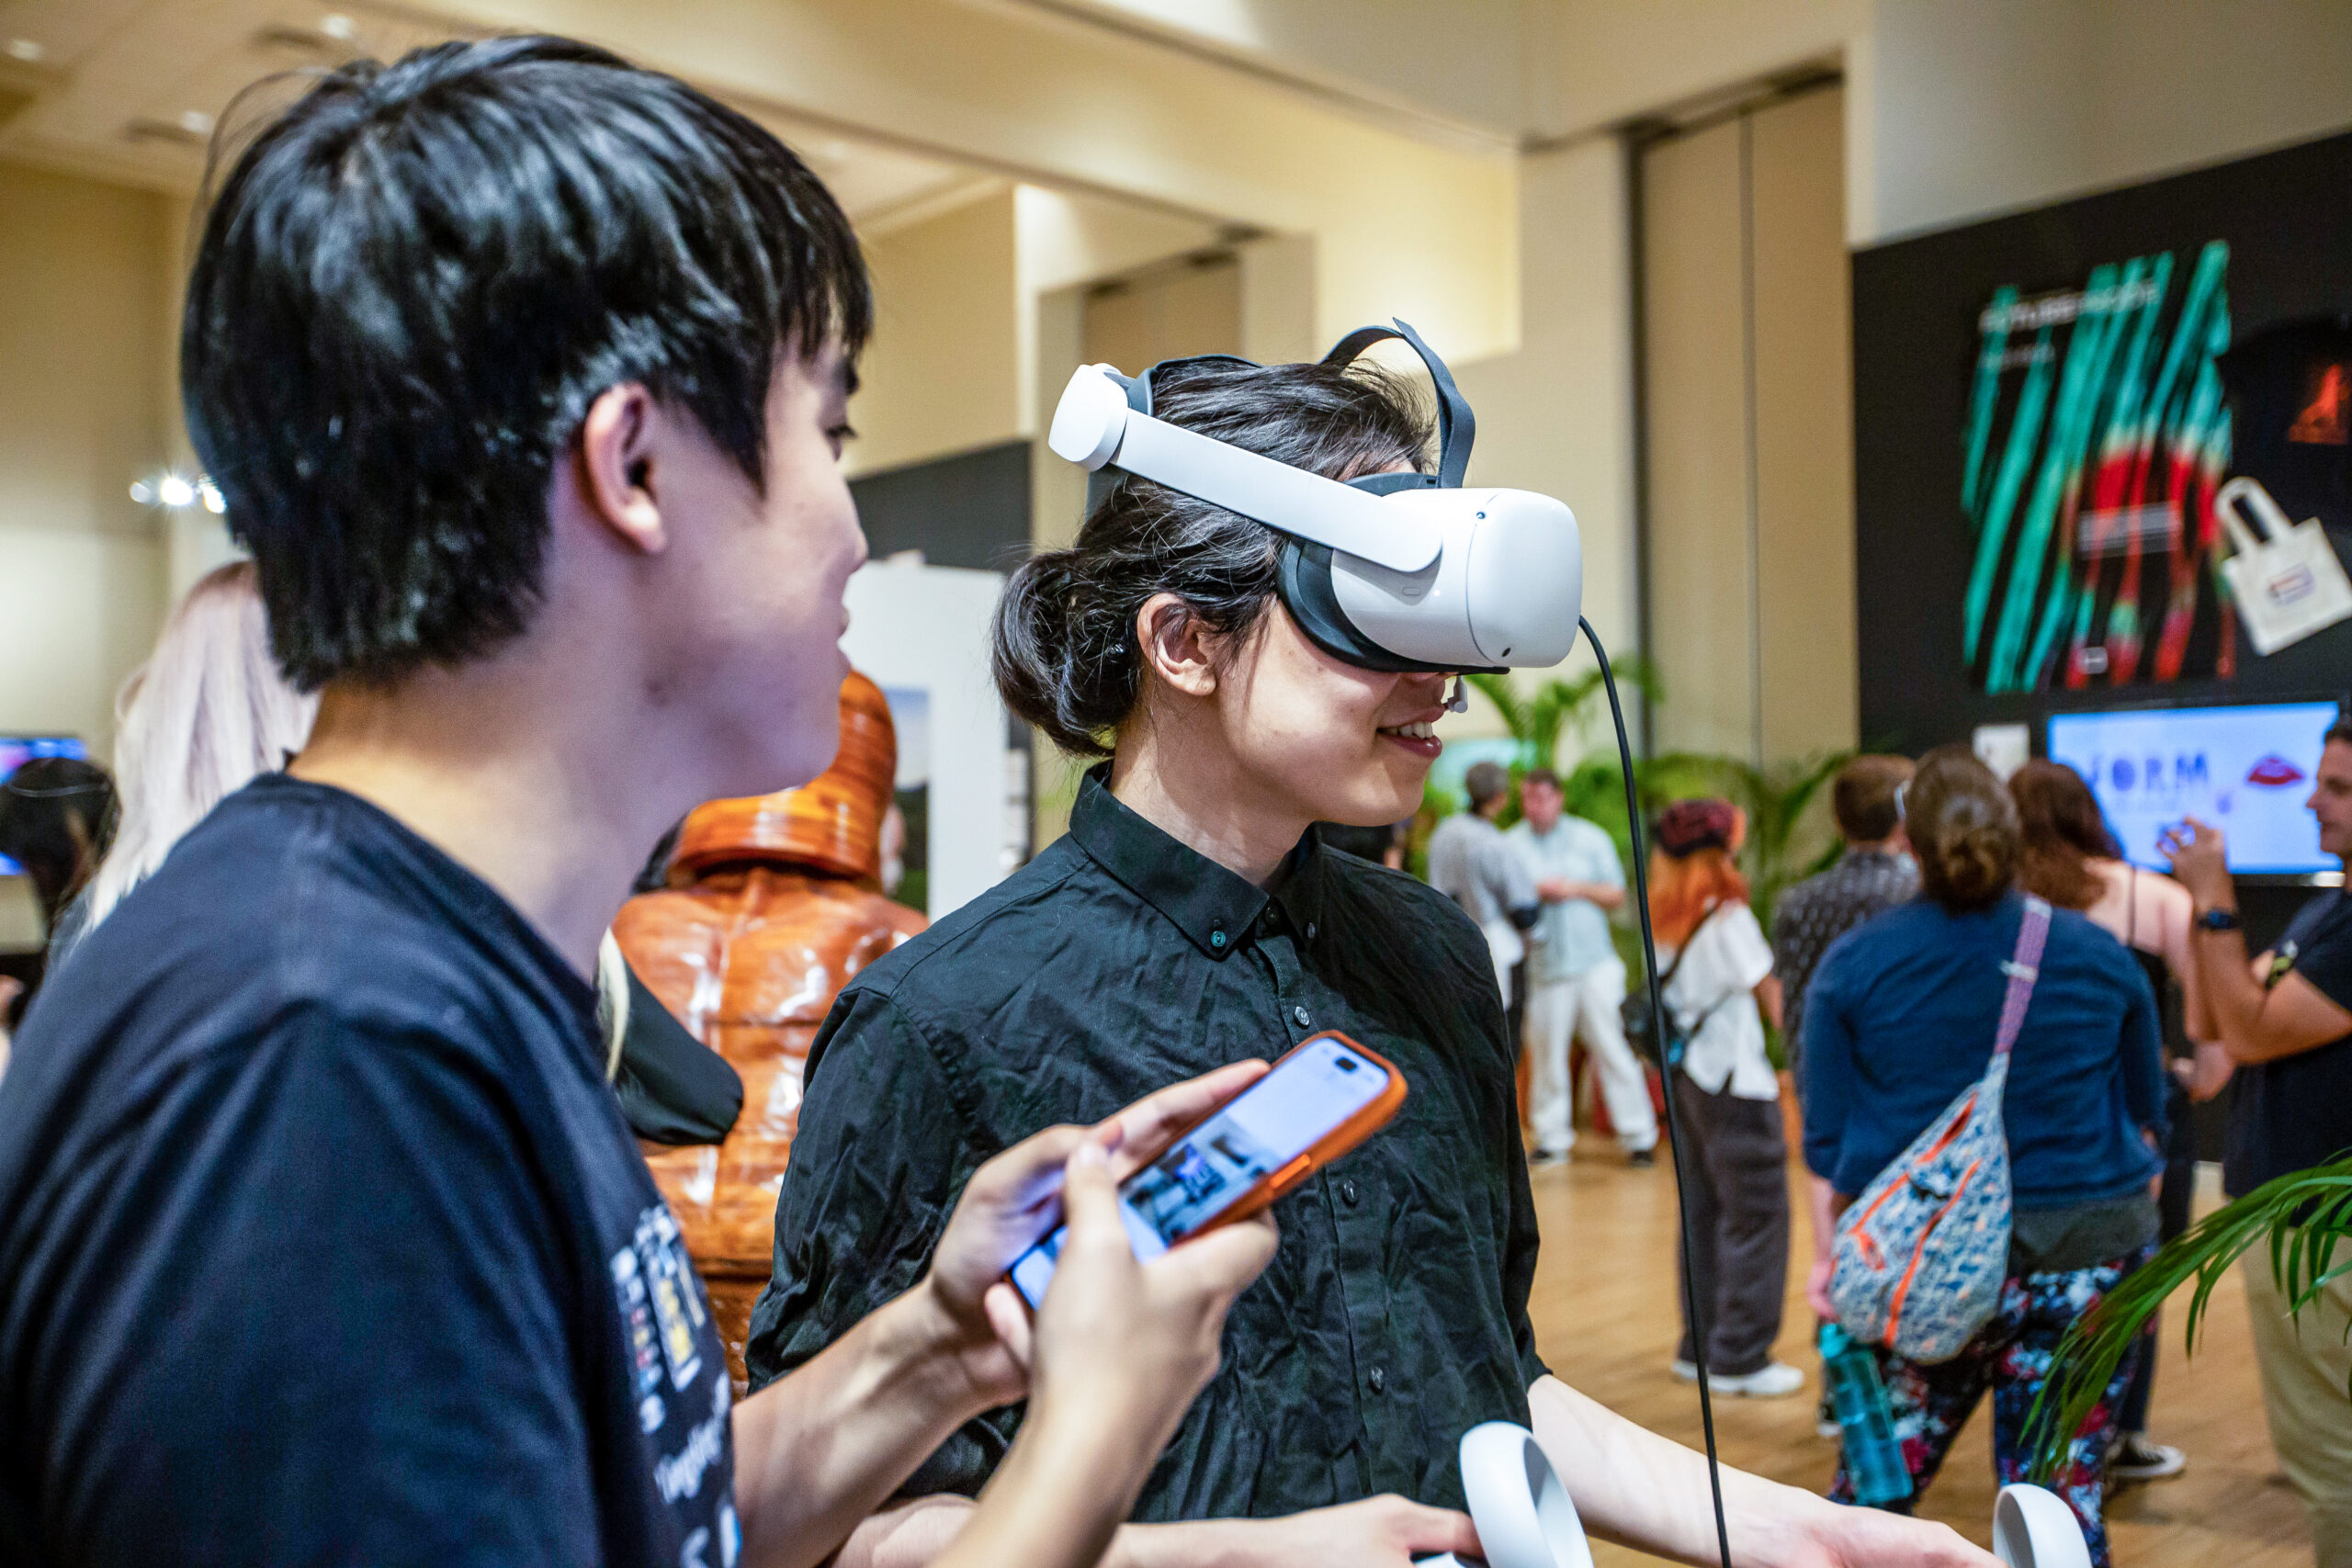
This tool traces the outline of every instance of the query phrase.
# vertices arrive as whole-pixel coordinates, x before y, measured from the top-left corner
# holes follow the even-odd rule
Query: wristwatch
[[[2239,914],[2233,909],[2213,907],[2199,912],[2195,918],[2195,924],[2200,930],[2218,932],[2236,931],[2242,928]]]

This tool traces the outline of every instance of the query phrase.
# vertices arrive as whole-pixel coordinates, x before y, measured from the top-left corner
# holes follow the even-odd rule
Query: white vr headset
[[[1332,656],[1358,667],[1394,671],[1484,671],[1556,665],[1574,647],[1580,610],[1582,566],[1579,535],[1570,508],[1555,499],[1525,491],[1461,487],[1475,434],[1475,418],[1442,362],[1401,320],[1392,328],[1366,326],[1340,340],[1323,363],[1343,367],[1377,340],[1399,338],[1417,351],[1433,377],[1440,405],[1441,457],[1437,474],[1382,472],[1341,483],[1152,417],[1151,378],[1172,360],[1130,379],[1108,366],[1084,366],[1072,378],[1060,400],[1047,441],[1054,453],[1092,472],[1114,468],[1256,520],[1285,536],[1280,563],[1280,596],[1301,630]],[[1205,360],[1247,365],[1230,355]]]

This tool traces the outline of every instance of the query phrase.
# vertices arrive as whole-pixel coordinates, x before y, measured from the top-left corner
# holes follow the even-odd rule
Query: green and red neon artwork
[[[2230,463],[2230,426],[2215,357],[2228,347],[2227,245],[2218,241],[2204,245],[2177,292],[2175,257],[2167,253],[2096,265],[2081,289],[2026,298],[2013,286],[1996,289],[1980,317],[1981,339],[1965,427],[1962,506],[1975,537],[1963,608],[1963,654],[1981,688],[1993,693],[2154,682],[2234,673],[2236,633],[2231,607],[2218,575],[2213,497]]]

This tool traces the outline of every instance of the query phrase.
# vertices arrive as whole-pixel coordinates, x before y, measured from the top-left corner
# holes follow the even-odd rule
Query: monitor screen
[[[2313,702],[2208,707],[2147,707],[2107,712],[2052,715],[2048,720],[2046,754],[2075,768],[2088,782],[2128,859],[2147,868],[2163,869],[2166,863],[2156,844],[2163,830],[2192,816],[2223,829],[2232,871],[2247,874],[2305,874],[2338,869],[2319,847],[2315,818],[2305,807],[2328,728],[2339,718],[2337,703]]]
[[[69,736],[0,735],[0,782],[4,782],[23,763],[37,758],[62,757],[87,760],[87,746],[79,738]],[[5,855],[0,855],[0,875],[24,875],[23,867]]]

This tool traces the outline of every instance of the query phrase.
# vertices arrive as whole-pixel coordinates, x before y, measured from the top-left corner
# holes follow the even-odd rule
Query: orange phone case
[[[1273,1064],[1267,1077],[1309,1045],[1324,1040],[1333,1040],[1387,1073],[1387,1084],[1381,1094],[1277,1171],[1261,1179],[1243,1198],[1186,1235],[1185,1240],[1258,1214],[1299,1186],[1317,1170],[1352,1150],[1390,1121],[1408,1097],[1404,1075],[1391,1063],[1338,1031],[1324,1031],[1307,1038]],[[1172,1146],[1193,1130],[1190,1126],[1170,1142]],[[1227,1108],[1220,1106],[1202,1119],[1203,1123]]]

